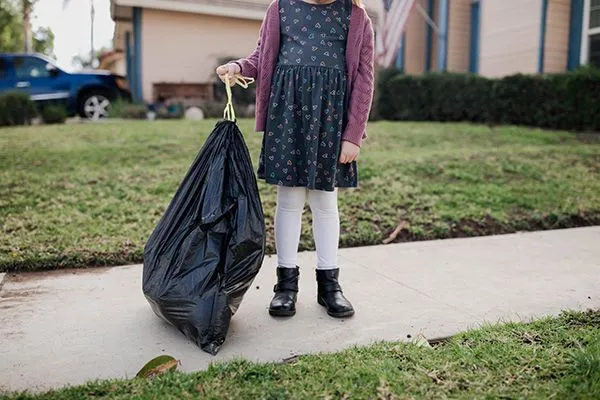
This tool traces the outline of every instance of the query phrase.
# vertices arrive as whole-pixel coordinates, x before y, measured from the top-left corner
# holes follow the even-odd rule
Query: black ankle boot
[[[344,296],[338,281],[339,273],[339,269],[327,270],[321,270],[317,269],[316,273],[318,285],[318,303],[326,308],[329,315],[336,318],[344,318],[354,315],[354,310],[352,305]]]
[[[296,311],[295,305],[297,298],[299,274],[299,268],[289,268],[277,267],[277,273],[278,281],[274,288],[275,295],[270,304],[269,312],[271,316],[286,317],[295,315]]]

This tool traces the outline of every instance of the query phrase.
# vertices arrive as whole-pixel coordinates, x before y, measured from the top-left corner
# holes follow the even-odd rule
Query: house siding
[[[567,65],[569,42],[570,14],[571,10],[571,0],[553,0],[549,2],[547,18],[547,25],[544,64],[544,72],[550,73],[563,72],[567,69]]]
[[[153,84],[162,82],[179,83],[205,83],[213,80],[217,60],[222,57],[242,57],[247,55],[255,48],[261,21],[245,20],[197,14],[171,12],[149,9],[145,9],[143,13],[142,34],[143,96],[146,101],[153,101]]]
[[[126,32],[132,32],[133,28],[132,23],[128,21],[118,21],[115,25],[113,40],[113,46],[115,50],[121,51],[125,51],[126,47]]]
[[[438,51],[437,53],[438,43],[438,34],[434,31],[433,33],[431,51],[431,60],[430,71],[436,71],[437,65],[437,59]],[[439,0],[435,0],[434,3],[433,15],[432,18],[439,27]]]
[[[427,25],[424,18],[422,16],[414,7],[407,22],[406,33],[405,73],[410,74],[422,74],[425,70],[425,61],[426,33]],[[419,0],[419,2],[426,10],[428,1],[426,0]]]
[[[470,41],[470,30],[471,20],[470,13],[472,0],[454,0],[450,2],[449,19],[448,44],[448,51],[447,70],[453,72],[467,72],[469,67]]]
[[[537,73],[537,68],[540,39],[541,7],[541,0],[503,0],[501,1],[483,1],[482,5],[480,69],[480,73],[486,76],[495,77],[518,73]]]

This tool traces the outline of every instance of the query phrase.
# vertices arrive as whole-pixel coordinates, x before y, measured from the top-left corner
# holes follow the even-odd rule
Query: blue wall
[[[539,49],[538,52],[538,73],[544,73],[545,53],[546,34],[547,26],[548,4],[548,0],[542,0],[541,20],[540,27]]]
[[[132,75],[129,83],[132,85],[132,93],[133,97],[136,102],[143,102],[142,77],[142,9],[138,7],[134,7],[133,10],[133,62]]]
[[[471,8],[471,21],[470,44],[470,49],[469,72],[474,73],[479,73],[479,61],[480,39],[480,32],[481,26],[480,22],[481,12],[481,1],[477,0],[472,3]]]
[[[439,12],[438,27],[442,33],[438,36],[437,49],[437,63],[436,70],[440,72],[447,70],[447,53],[448,47],[449,7],[449,0],[439,0]]]
[[[433,37],[433,28],[428,24],[426,24],[426,38],[425,61],[425,66],[424,70],[428,72],[432,69],[432,57]],[[429,16],[435,21],[434,14],[434,4],[435,4],[434,0],[428,0],[428,7],[427,11]]]
[[[398,51],[395,65],[398,70],[402,73],[404,73],[405,67],[406,42],[406,33],[404,33],[402,37],[402,39],[400,47]]]
[[[133,92],[133,84],[134,86],[133,79],[134,74],[133,71],[133,59],[131,41],[131,32],[127,31],[125,34],[125,46],[126,68],[126,73],[130,88]]]
[[[569,43],[567,67],[568,70],[574,70],[580,66],[580,56],[582,40],[583,19],[584,5],[584,0],[571,0],[571,11],[570,26]]]

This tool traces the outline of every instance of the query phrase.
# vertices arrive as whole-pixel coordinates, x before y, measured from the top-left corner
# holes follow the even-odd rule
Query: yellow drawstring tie
[[[232,95],[231,82],[228,75],[225,75],[225,81],[227,97],[227,103],[224,112],[224,119],[235,122],[236,118],[235,111],[233,106]],[[252,78],[246,77],[239,75],[235,75],[233,79],[233,83],[238,85],[246,90],[255,80]]]

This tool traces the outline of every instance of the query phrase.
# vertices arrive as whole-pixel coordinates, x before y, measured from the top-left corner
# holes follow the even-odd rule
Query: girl
[[[359,0],[275,0],[269,7],[261,28],[257,47],[250,56],[218,67],[216,72],[224,82],[227,74],[232,82],[237,73],[257,80],[256,130],[264,132],[258,175],[268,183],[278,186],[275,232],[278,259],[277,280],[269,310],[272,316],[295,316],[299,274],[297,259],[303,209],[307,198],[313,214],[313,232],[318,260],[316,275],[318,286],[317,300],[331,316],[341,318],[354,315],[353,307],[343,294],[338,279],[339,273],[337,256],[340,228],[337,200],[337,188],[357,187],[358,179],[356,161],[364,138],[373,95],[374,77],[374,35],[371,21]]]

